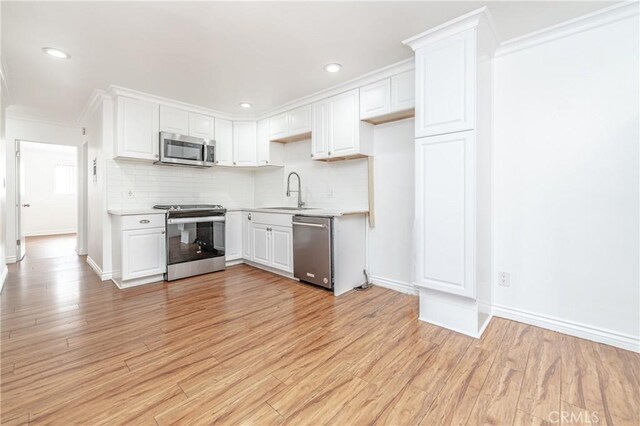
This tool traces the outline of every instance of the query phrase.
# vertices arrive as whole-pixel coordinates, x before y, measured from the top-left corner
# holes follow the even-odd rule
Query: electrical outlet
[[[328,198],[332,198],[334,197],[334,193],[333,188],[329,188],[327,192],[327,196]]]
[[[128,191],[128,196],[131,197],[135,196],[134,195],[134,192],[131,190]]]
[[[504,272],[499,272],[498,275],[498,285],[505,287],[509,287],[510,285],[510,273]]]

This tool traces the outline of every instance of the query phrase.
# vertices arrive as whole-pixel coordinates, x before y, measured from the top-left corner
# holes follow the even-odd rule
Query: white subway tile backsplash
[[[302,178],[303,201],[310,207],[351,209],[368,209],[368,188],[367,159],[360,159],[327,163],[310,159],[310,141],[303,141],[284,145],[284,168],[265,168],[256,170],[215,167],[208,169],[197,169],[182,167],[171,167],[112,159],[107,161],[107,200],[109,209],[147,208],[156,204],[187,203],[215,203],[230,207],[296,206],[297,194],[286,197],[286,178],[291,171],[297,172]],[[292,187],[297,189],[297,182],[292,182]]]
[[[108,209],[146,208],[156,204],[183,203],[212,203],[221,204],[229,207],[246,206],[254,206],[254,173],[250,170],[226,169],[219,167],[208,169],[198,169],[160,166],[146,163],[137,163],[115,160],[107,160],[107,166],[108,180],[107,197]]]

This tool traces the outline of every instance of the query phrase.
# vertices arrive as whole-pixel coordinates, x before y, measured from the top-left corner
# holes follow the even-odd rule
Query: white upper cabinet
[[[163,105],[160,108],[160,130],[167,132],[209,139],[214,139],[214,118],[209,116]]]
[[[233,165],[238,166],[251,167],[256,166],[256,148],[257,126],[255,121],[233,121],[233,155],[234,153]]]
[[[215,148],[216,164],[223,166],[233,166],[233,121],[215,118]]]
[[[328,138],[327,134],[328,128],[327,118],[328,102],[325,100],[312,104],[312,128],[311,151],[311,158],[318,160],[326,159],[328,156]]]
[[[416,58],[416,105],[415,134],[416,138],[473,129],[474,125],[476,72],[476,41],[475,29],[469,29],[437,41],[432,42],[415,50]]]
[[[214,118],[212,117],[197,113],[189,112],[189,136],[197,137],[207,139],[215,139],[214,124]]]
[[[375,124],[386,123],[414,116],[414,103],[415,95],[414,72],[411,70],[360,88],[360,119]]]
[[[288,117],[287,112],[279,115],[269,118],[270,140],[277,140],[281,138],[285,138],[288,134]]]
[[[258,166],[265,165],[269,165],[270,156],[269,147],[270,149],[269,119],[265,119],[257,122],[257,148],[256,146],[257,164]]]
[[[385,79],[383,80],[360,88],[360,119],[365,120],[372,117],[382,116],[390,113],[391,109],[391,79]]]
[[[318,160],[341,159],[355,158],[373,155],[373,125],[360,121],[359,89],[355,89],[318,102],[313,105],[312,158]]]
[[[257,156],[257,166],[283,166],[283,145],[275,142],[271,142],[269,132],[269,119],[265,119],[257,122],[257,150],[256,148]]]
[[[270,140],[281,142],[292,142],[307,139],[311,130],[311,105],[307,105],[270,118],[269,120],[270,132]]]
[[[415,106],[415,73],[413,69],[409,71],[405,72],[391,77],[391,112],[407,110],[413,110]]]
[[[189,112],[187,111],[162,105],[160,107],[160,130],[166,132],[184,135],[189,135]]]
[[[302,107],[298,108],[287,113],[288,117],[288,136],[291,137],[302,135],[311,132],[311,105],[307,105]]]
[[[154,102],[130,98],[122,96],[117,96],[117,134],[114,157],[119,158],[125,158],[156,161],[159,157],[159,105]]]

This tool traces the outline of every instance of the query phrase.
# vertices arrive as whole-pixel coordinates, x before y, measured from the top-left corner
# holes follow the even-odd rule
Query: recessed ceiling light
[[[332,63],[325,65],[324,70],[330,73],[335,73],[340,71],[342,67],[342,65],[337,63]]]
[[[240,105],[239,106],[246,109],[251,108],[252,104],[247,102],[242,102],[238,104]]]
[[[62,59],[66,59],[71,58],[69,54],[59,49],[50,47],[44,47],[42,50],[49,55],[53,57]]]

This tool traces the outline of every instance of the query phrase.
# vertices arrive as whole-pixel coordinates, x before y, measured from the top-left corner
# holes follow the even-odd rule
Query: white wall
[[[311,146],[310,140],[285,144],[283,151],[285,168],[263,169],[256,171],[255,184],[255,207],[272,206],[297,206],[297,193],[292,193],[290,197],[286,197],[286,180],[289,173],[295,171],[300,175],[302,182],[302,200],[310,207],[368,209],[368,190],[367,159],[360,159],[331,162],[315,161],[310,158]],[[291,189],[297,189],[297,178],[291,177]]]
[[[623,20],[500,57],[495,62],[494,213],[494,274],[503,270],[511,274],[510,288],[494,286],[494,304],[512,310],[531,313],[533,317],[554,318],[567,326],[589,327],[636,339],[640,336],[639,290],[639,108],[638,18],[634,16]]]
[[[373,281],[383,285],[391,285],[403,291],[410,291],[413,280],[414,262],[413,248],[414,202],[414,120],[406,120],[398,122],[385,124],[376,126],[374,132],[374,172],[375,228],[369,230],[369,268]]]
[[[59,194],[55,192],[56,186],[55,174],[57,165],[76,166],[77,161],[76,147],[28,142],[21,142],[21,176],[24,186],[24,196],[21,202],[31,206],[22,210],[22,223],[24,235],[29,236],[75,233],[77,226],[77,194]]]
[[[76,146],[82,142],[81,128],[72,124],[47,122],[24,117],[12,116],[7,110],[5,146],[6,163],[6,206],[15,206],[15,171],[16,167],[15,156],[15,140],[18,139],[26,141]],[[5,237],[6,247],[6,262],[16,262],[16,231],[15,226],[16,220],[14,208],[6,208],[6,233]]]

